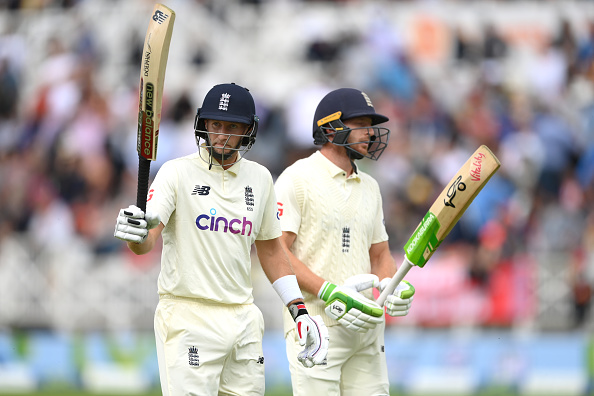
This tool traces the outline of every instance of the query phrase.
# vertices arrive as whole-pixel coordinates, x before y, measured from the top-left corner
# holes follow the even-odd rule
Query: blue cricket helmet
[[[364,157],[376,160],[380,157],[387,145],[390,132],[387,128],[376,127],[375,125],[389,121],[388,117],[377,113],[368,95],[358,89],[350,88],[340,88],[329,93],[320,101],[316,109],[313,122],[313,132],[314,144],[321,145],[330,142],[347,148],[347,152],[352,159],[360,159],[364,156],[351,148],[347,140],[352,130],[344,125],[343,121],[358,117],[370,117],[374,134],[370,136],[368,147],[368,154]],[[328,139],[329,135],[333,136],[332,140]]]
[[[255,103],[251,94],[248,89],[234,83],[228,84],[220,84],[215,86],[209,91],[205,97],[201,108],[198,109],[194,127],[196,136],[205,140],[209,140],[205,128],[205,120],[207,119],[231,122],[237,122],[249,125],[250,127],[242,141],[242,146],[251,146],[255,142],[259,120],[256,114]]]

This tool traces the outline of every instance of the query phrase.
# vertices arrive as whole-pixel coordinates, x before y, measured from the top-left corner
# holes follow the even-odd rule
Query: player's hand
[[[121,209],[117,218],[114,235],[117,238],[128,242],[141,243],[145,241],[148,235],[148,230],[156,227],[160,222],[160,218],[158,214],[153,214],[149,212],[145,213],[135,205],[131,205],[127,208]]]
[[[364,296],[359,292],[366,289],[379,286],[379,280],[377,276],[373,274],[360,274],[352,277],[346,280],[343,286],[341,286],[325,281],[317,296],[326,302],[326,306],[325,311],[328,316],[336,320],[342,325],[349,329],[359,332],[366,332],[370,329],[374,328],[383,321],[384,310],[376,302],[369,299]]]
[[[329,344],[329,335],[327,327],[319,315],[311,317],[308,313],[303,302],[299,302],[290,305],[289,310],[295,321],[298,340],[300,345],[306,347],[298,355],[298,359],[305,367],[309,368],[315,365],[321,365],[326,364]]]
[[[412,284],[405,280],[402,280],[392,294],[388,295],[384,303],[387,313],[391,316],[404,316],[408,314],[415,293],[415,289]],[[381,293],[390,282],[391,278],[384,278],[380,283],[378,288]]]

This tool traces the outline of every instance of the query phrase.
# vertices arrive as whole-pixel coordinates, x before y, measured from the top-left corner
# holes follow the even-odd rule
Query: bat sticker
[[[152,18],[153,20],[159,24],[162,24],[168,17],[168,15],[159,10],[156,10]]]
[[[450,207],[455,208],[455,206],[452,202],[456,195],[457,190],[462,191],[466,190],[466,184],[462,182],[461,183],[462,178],[461,174],[452,184],[449,188],[447,192],[447,196],[449,200],[444,199],[444,203],[445,205]]]

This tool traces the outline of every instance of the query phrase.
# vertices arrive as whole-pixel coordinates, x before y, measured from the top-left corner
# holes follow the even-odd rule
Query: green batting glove
[[[375,302],[365,297],[359,292],[366,289],[379,286],[379,280],[377,276],[372,274],[360,274],[352,277],[346,280],[344,285],[339,286],[326,280],[318,293],[318,297],[326,302],[326,306],[325,311],[328,316],[336,320],[342,325],[351,330],[359,332],[366,332],[370,329],[375,328],[378,324],[383,322],[384,309]]]

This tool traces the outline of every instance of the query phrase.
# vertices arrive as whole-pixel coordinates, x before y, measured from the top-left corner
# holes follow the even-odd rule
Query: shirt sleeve
[[[297,189],[300,181],[296,178],[291,176],[291,173],[284,171],[278,178],[275,184],[275,189],[278,202],[278,212],[282,231],[292,232],[298,234],[299,228],[300,230],[302,209],[297,196]]]
[[[175,209],[177,200],[177,187],[178,176],[174,166],[170,163],[165,163],[159,170],[154,180],[149,189],[147,200],[147,212],[150,212],[159,214],[161,221],[165,226],[168,223],[171,215]]]
[[[267,172],[268,182],[268,191],[263,197],[265,200],[263,212],[263,216],[260,230],[255,240],[268,240],[280,237],[282,234],[277,212],[277,202],[273,184],[272,177],[269,172]]]

